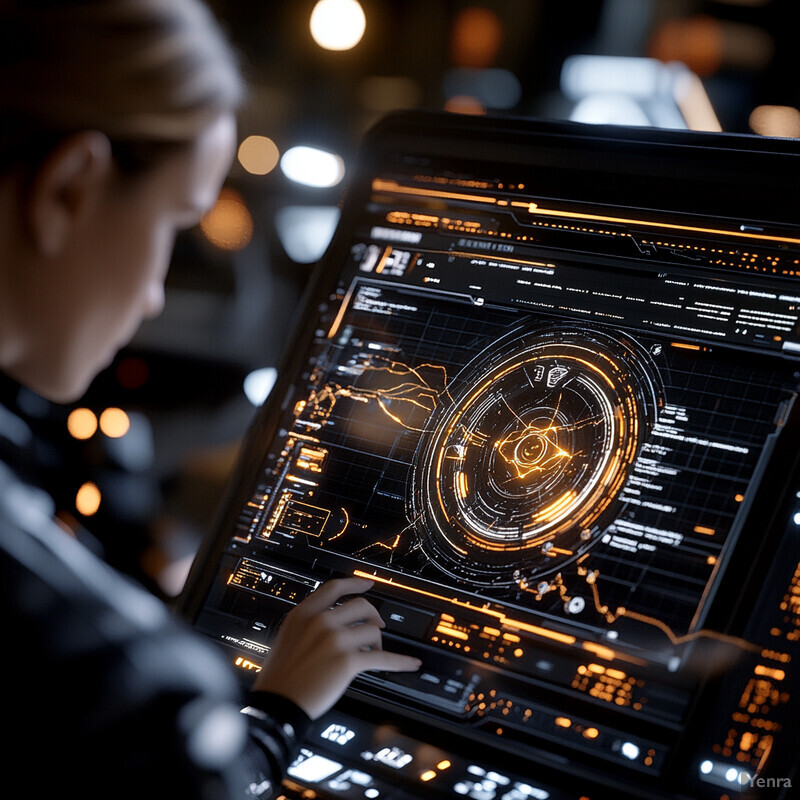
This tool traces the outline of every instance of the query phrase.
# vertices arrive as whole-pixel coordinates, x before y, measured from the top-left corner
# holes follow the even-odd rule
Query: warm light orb
[[[99,423],[101,431],[110,438],[119,438],[125,435],[128,431],[130,427],[130,420],[128,416],[122,409],[112,407],[104,410],[100,416]]]
[[[454,21],[451,37],[451,55],[453,63],[461,67],[484,68],[489,67],[498,56],[504,36],[502,21],[493,10],[480,6],[468,6],[459,12]]]
[[[75,503],[76,508],[79,513],[84,516],[92,516],[98,511],[101,500],[101,494],[97,486],[92,482],[85,482],[79,489],[76,496]]]
[[[67,427],[70,435],[79,440],[85,440],[91,438],[97,430],[98,423],[95,415],[89,408],[77,408],[70,413],[67,420]]]
[[[247,172],[256,175],[265,175],[272,171],[278,163],[281,154],[277,146],[269,137],[258,135],[251,135],[244,139],[239,147],[237,156],[240,163]]]
[[[351,49],[357,45],[363,36],[366,28],[366,18],[360,3],[355,0],[319,0],[312,11],[309,24],[312,37],[317,44],[324,49],[335,51],[342,51]]]
[[[242,196],[239,192],[231,188],[223,188],[215,205],[203,218],[200,225],[202,231],[210,242],[221,249],[233,251],[243,249],[252,239],[254,228],[253,220]]]

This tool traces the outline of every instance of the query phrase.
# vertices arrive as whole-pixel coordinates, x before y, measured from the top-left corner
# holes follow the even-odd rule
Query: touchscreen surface
[[[326,578],[352,574],[370,578],[392,648],[421,656],[425,667],[415,676],[363,675],[351,694],[490,746],[547,761],[550,753],[595,775],[621,772],[656,794],[664,784],[702,796],[744,791],[776,758],[785,778],[777,734],[796,705],[799,572],[795,429],[800,347],[800,220],[788,199],[798,154],[749,141],[487,121],[478,123],[413,116],[386,123],[368,142],[342,210],[342,219],[279,386],[250,437],[244,496],[234,499],[198,585],[194,625],[224,646],[242,669],[256,669],[284,612]],[[468,777],[451,783],[454,794],[482,797]],[[707,688],[725,674],[725,690]],[[796,746],[794,733],[780,747]]]

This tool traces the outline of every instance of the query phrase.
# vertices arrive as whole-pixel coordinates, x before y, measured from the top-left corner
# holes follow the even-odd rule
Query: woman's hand
[[[282,623],[261,671],[253,684],[253,690],[274,692],[292,700],[313,719],[318,718],[336,703],[356,675],[365,670],[378,670],[394,672],[416,671],[421,663],[418,659],[382,650],[381,630],[385,625],[374,606],[363,597],[352,598],[338,604],[343,596],[362,593],[372,586],[372,581],[359,578],[329,580],[291,610]]]

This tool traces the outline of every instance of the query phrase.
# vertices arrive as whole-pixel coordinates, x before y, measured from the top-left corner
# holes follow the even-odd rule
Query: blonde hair
[[[38,137],[55,137],[79,130],[94,129],[104,132],[113,142],[157,146],[191,142],[219,113],[236,110],[244,98],[245,89],[236,54],[209,9],[199,0],[0,0],[0,159],[5,162],[25,160],[26,144]]]

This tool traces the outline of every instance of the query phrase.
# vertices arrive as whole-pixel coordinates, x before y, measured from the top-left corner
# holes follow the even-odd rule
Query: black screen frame
[[[340,221],[328,249],[316,267],[300,305],[271,394],[244,435],[240,454],[209,530],[202,543],[175,609],[190,625],[200,611],[215,576],[218,562],[241,510],[252,493],[268,444],[275,438],[298,373],[315,334],[319,309],[329,297],[348,249],[353,226],[370,192],[371,181],[386,154],[394,151],[475,158],[476,151],[497,162],[520,161],[538,165],[565,182],[578,186],[605,181],[604,205],[608,204],[609,189],[620,205],[640,209],[683,208],[690,197],[692,207],[685,212],[697,219],[744,218],[776,233],[798,224],[800,213],[800,141],[734,134],[675,131],[499,117],[474,117],[418,111],[389,114],[366,134],[340,204]],[[800,456],[786,445],[786,437],[753,504],[763,520],[775,520],[786,513],[792,499],[791,485],[800,482]],[[735,584],[767,568],[772,541],[766,536],[744,572],[725,574],[723,584],[733,596]],[[740,595],[728,618],[712,620],[721,629],[748,615]],[[345,709],[381,708],[380,701],[366,706],[356,690],[341,700]],[[699,720],[714,710],[709,701],[701,699],[691,708],[692,719]],[[694,741],[689,736],[682,745],[681,759],[687,764]],[[662,796],[657,788],[643,786],[641,796]],[[614,797],[616,777],[608,775],[608,789]],[[382,704],[386,720],[392,720],[392,705]],[[424,728],[427,720],[417,716],[415,722]],[[620,791],[631,786],[621,782],[616,786]],[[798,430],[796,415],[791,428]]]

